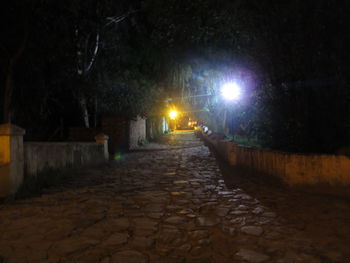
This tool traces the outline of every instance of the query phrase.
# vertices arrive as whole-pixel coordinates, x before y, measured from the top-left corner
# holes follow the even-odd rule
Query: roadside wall
[[[138,146],[139,142],[146,139],[146,119],[138,116],[134,119],[129,120],[129,119],[123,117],[113,116],[107,116],[102,118],[101,127],[99,128],[94,128],[74,127],[69,129],[69,136],[70,140],[79,141],[93,141],[95,136],[100,133],[108,134],[109,138],[108,143],[109,154],[114,154],[122,150],[132,149]]]
[[[146,137],[146,119],[138,116],[134,120],[130,120],[129,125],[129,149],[132,149],[137,148],[142,141],[145,141]]]
[[[0,124],[0,198],[15,194],[18,190],[24,180],[24,174],[31,176],[35,176],[39,173],[49,169],[59,169],[71,167],[77,167],[85,165],[94,165],[104,162],[109,159],[108,150],[108,136],[101,133],[95,136],[95,142],[27,142],[23,143],[23,138],[25,130],[13,124],[8,123],[6,124]]]
[[[101,130],[102,128],[103,133],[108,134],[109,138],[108,145],[109,152],[110,154],[114,154],[121,150],[122,149],[127,149],[128,147],[128,141],[127,130],[128,120],[124,118],[115,116],[111,116],[107,117],[102,118],[102,125]]]
[[[98,164],[105,161],[104,152],[104,145],[96,143],[78,142],[24,142],[24,170],[25,174],[36,176],[39,173],[48,169],[58,169],[70,167],[77,167],[89,164],[90,165]]]
[[[289,185],[318,185],[341,186],[346,186],[350,185],[350,158],[346,156],[342,155],[310,154],[301,154],[273,151],[260,149],[239,145],[233,142],[222,139],[219,135],[214,133],[210,134],[201,129],[201,134],[204,140],[208,143],[225,159],[232,165],[240,166],[278,177]]]
[[[150,140],[153,140],[157,138],[161,135],[168,131],[169,127],[168,128],[168,123],[167,119],[163,116],[151,116],[146,118],[146,138]]]

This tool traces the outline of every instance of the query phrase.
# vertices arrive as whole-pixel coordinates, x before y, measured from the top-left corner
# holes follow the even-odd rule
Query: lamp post
[[[225,83],[221,88],[221,94],[225,102],[224,112],[223,121],[223,131],[225,134],[228,133],[227,128],[227,124],[226,126],[227,120],[227,107],[229,102],[238,101],[241,97],[241,87],[235,82],[227,82],[229,83]]]
[[[230,83],[225,83],[221,88],[221,94],[223,98],[227,101],[235,101],[241,98],[241,87],[235,82],[228,82]]]
[[[175,110],[171,110],[169,113],[169,115],[170,119],[174,121],[174,130],[176,130],[176,119],[178,115],[178,112]]]

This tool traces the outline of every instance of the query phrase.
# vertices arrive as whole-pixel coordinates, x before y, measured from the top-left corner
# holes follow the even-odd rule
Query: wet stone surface
[[[290,195],[274,188],[253,187],[253,183],[236,181],[228,187],[214,157],[191,133],[184,135],[172,135],[163,141],[163,147],[159,150],[128,153],[121,162],[112,162],[100,169],[83,169],[65,185],[50,190],[43,196],[0,205],[0,262],[47,262],[127,263],[158,262],[224,262],[349,262],[350,257],[348,247],[349,228],[342,224],[350,219],[348,202],[338,202],[334,217],[329,215],[325,202],[314,203],[317,208],[303,210],[305,206],[313,208],[307,194]],[[289,197],[302,207],[298,210],[287,203]],[[314,218],[308,217],[303,211],[311,210]],[[328,221],[329,227],[324,228]],[[299,211],[296,216],[293,211]]]

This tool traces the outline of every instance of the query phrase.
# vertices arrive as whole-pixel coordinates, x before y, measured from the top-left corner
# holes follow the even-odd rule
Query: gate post
[[[4,197],[13,194],[15,194],[19,187],[23,183],[24,169],[24,154],[23,137],[25,133],[25,130],[13,124],[8,123],[6,124],[1,124],[0,127],[0,197]]]
[[[99,134],[95,136],[96,143],[98,143],[104,145],[104,156],[105,160],[109,160],[108,143],[109,136],[106,135],[102,133]]]

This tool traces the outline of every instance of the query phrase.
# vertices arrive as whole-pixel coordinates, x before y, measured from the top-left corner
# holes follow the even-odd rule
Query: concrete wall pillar
[[[1,124],[0,127],[0,197],[4,197],[16,193],[16,192],[23,181],[24,166],[23,137],[25,133],[25,130],[15,125],[11,124]]]
[[[106,135],[102,133],[101,133],[95,136],[95,138],[96,142],[100,144],[103,144],[104,146],[104,156],[106,160],[109,160],[108,143],[109,136]]]

